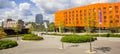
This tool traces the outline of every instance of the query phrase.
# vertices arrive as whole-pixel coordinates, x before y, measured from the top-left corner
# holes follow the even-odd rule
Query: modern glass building
[[[38,25],[39,24],[43,22],[43,15],[41,14],[36,14],[35,21]]]

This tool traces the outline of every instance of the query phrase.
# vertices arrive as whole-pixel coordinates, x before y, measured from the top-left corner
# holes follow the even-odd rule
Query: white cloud
[[[27,16],[32,15],[30,8],[30,4],[28,3],[21,3],[19,6],[19,10],[21,15],[23,16]]]
[[[47,20],[49,17],[49,19],[52,23],[54,20],[54,12],[60,10],[67,9],[68,5],[68,0],[63,0],[65,1],[61,0],[31,0],[34,4],[35,2],[36,7],[39,9],[39,13],[43,14],[44,18],[44,20]]]
[[[7,18],[9,16],[14,17],[12,18],[19,19],[17,18],[22,19],[23,19],[27,21],[33,21],[35,18],[35,14],[40,14],[38,13],[43,14],[45,20],[49,18],[50,21],[54,21],[54,12],[60,10],[68,9],[69,5],[69,2],[70,0],[29,0],[32,1],[34,3],[37,8],[32,7],[31,9],[31,5],[33,4],[29,3],[25,2],[26,3],[21,3],[18,5],[16,4],[14,0],[13,1],[7,0],[0,0],[0,16],[4,17],[2,18]],[[91,4],[98,3],[99,2],[100,3],[113,2],[113,0],[98,0],[100,1],[96,0],[71,0],[71,5],[71,7],[75,7]],[[120,0],[116,0],[116,1],[120,1]],[[25,17],[28,16],[27,18]]]
[[[11,6],[15,8],[17,6],[15,2],[16,1],[11,1]]]
[[[20,3],[20,5],[18,5],[13,1],[7,1],[12,5],[9,7],[13,7],[11,8],[4,8],[0,9],[0,12],[3,12],[1,13],[0,14],[0,18],[3,19],[9,18],[16,19],[16,20],[19,19],[25,19],[26,16],[28,16],[32,15],[30,8],[30,4],[28,3]],[[32,16],[31,18],[33,18]],[[31,21],[33,21],[32,19]],[[5,7],[6,7],[6,6],[5,5]]]
[[[9,11],[5,11],[5,13],[3,14],[10,16],[17,14],[16,13],[16,11],[15,10],[11,10]]]
[[[68,2],[67,0],[61,1],[63,0],[31,0],[32,2],[36,4],[36,5],[41,11],[43,9],[45,13],[52,14],[56,11],[58,10],[65,9],[68,5],[67,1]]]
[[[5,8],[12,8],[16,7],[16,3],[14,1],[4,0],[0,0],[0,9]]]
[[[70,0],[63,0],[65,1],[61,0],[31,0],[34,4],[35,2],[35,4],[39,9],[44,11],[45,13],[52,14],[56,11],[64,9],[67,9],[69,6],[69,2]],[[96,0],[86,0],[88,1],[84,0],[71,0],[71,8],[72,7],[78,7],[79,6],[86,5],[94,3],[99,3],[97,2],[103,3],[110,2],[113,0],[98,0],[100,1]]]
[[[29,10],[30,8],[30,4],[28,3],[21,3],[19,6],[19,10]]]

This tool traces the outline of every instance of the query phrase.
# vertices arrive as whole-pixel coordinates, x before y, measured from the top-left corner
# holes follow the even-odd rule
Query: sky
[[[76,7],[83,6],[96,3],[107,3],[112,2],[116,1],[114,2],[119,2],[120,0],[70,0],[72,1],[68,0],[0,0],[0,19],[1,21],[8,18],[11,18],[16,20],[21,19],[27,22],[34,22],[35,20],[35,15],[37,14],[41,14],[43,15],[43,19],[45,20],[49,20],[50,22],[54,22],[54,13],[57,11],[71,8]]]

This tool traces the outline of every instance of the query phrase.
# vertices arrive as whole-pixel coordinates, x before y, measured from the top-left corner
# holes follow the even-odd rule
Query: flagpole
[[[101,11],[99,8],[98,12],[99,16],[99,36],[100,38],[101,28],[100,30],[101,24],[101,13],[100,15]],[[98,0],[98,4],[100,1],[101,0]]]
[[[99,36],[100,38],[101,28],[100,30],[100,25],[101,25],[99,21]]]
[[[101,9],[98,10],[99,14],[99,38],[100,36],[101,30],[102,18],[102,13]]]

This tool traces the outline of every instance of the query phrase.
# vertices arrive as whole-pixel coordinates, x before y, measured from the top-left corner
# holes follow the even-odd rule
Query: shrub
[[[54,33],[50,33],[52,34],[47,34],[49,35],[60,36],[78,36],[80,35],[74,34],[62,34]]]
[[[90,37],[88,36],[65,36],[62,38],[61,39],[62,42],[73,43],[80,43],[89,42],[90,41]],[[94,41],[96,39],[92,38],[91,41]]]
[[[101,38],[102,37],[120,37],[120,34],[118,34],[108,33],[106,34],[100,34]],[[92,36],[97,37],[99,36],[99,34],[96,34]]]
[[[106,34],[100,34],[100,37],[120,37],[120,34],[108,33]],[[48,34],[50,35],[61,36],[80,36],[76,34],[64,34],[60,35],[62,34],[53,33],[52,34]],[[90,35],[94,36],[92,37],[99,37],[99,34],[94,33]],[[81,35],[82,36],[89,36],[88,32],[87,34]]]
[[[7,35],[4,31],[0,30],[0,38],[3,38],[7,36],[5,35]]]
[[[66,34],[62,34],[52,33],[51,34],[49,33],[48,35],[60,36],[62,36]]]
[[[21,39],[26,40],[43,40],[43,37],[38,36],[33,34],[25,34],[23,38]]]
[[[16,41],[10,40],[0,40],[0,49],[5,49],[14,47],[18,45]]]

